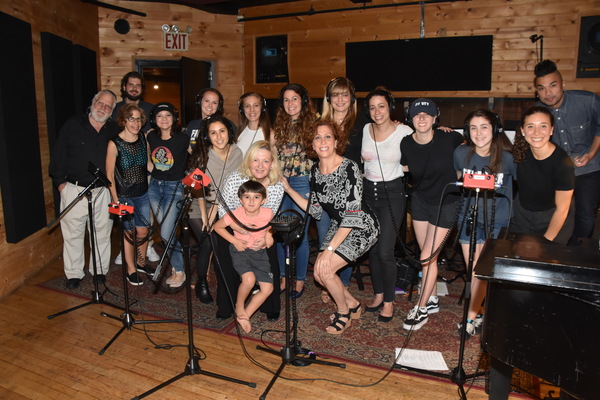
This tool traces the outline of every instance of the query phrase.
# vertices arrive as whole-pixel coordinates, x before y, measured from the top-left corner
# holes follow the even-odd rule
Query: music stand
[[[248,382],[218,374],[202,370],[199,364],[199,358],[194,344],[193,331],[192,295],[191,282],[190,247],[189,243],[190,239],[188,217],[188,211],[192,200],[191,191],[188,191],[184,197],[182,207],[176,223],[175,227],[179,226],[183,220],[183,237],[184,267],[187,278],[184,284],[185,286],[187,310],[188,345],[188,358],[183,372],[147,391],[133,398],[135,400],[143,398],[184,377],[199,374],[240,384],[255,388],[257,383]],[[197,169],[193,174],[194,178],[198,177],[192,187],[196,184],[206,186],[211,180]]]
[[[459,391],[460,399],[467,399],[464,387],[465,382],[469,379],[484,375],[486,371],[470,374],[466,374],[463,367],[464,353],[466,339],[466,324],[471,295],[470,291],[472,276],[474,257],[476,246],[476,225],[478,214],[478,204],[480,188],[473,188],[475,191],[475,200],[473,208],[473,229],[471,230],[469,246],[469,257],[465,278],[464,299],[463,312],[460,335],[459,356],[457,366],[449,373],[444,373],[405,366],[396,363],[395,368],[407,370],[441,378],[446,378],[458,385]]]
[[[286,260],[288,260],[285,267],[286,271],[285,306],[286,315],[285,326],[285,345],[278,351],[257,345],[257,349],[263,351],[281,356],[282,361],[278,369],[259,399],[264,400],[277,379],[281,374],[285,366],[289,364],[296,366],[307,366],[313,363],[328,366],[333,366],[345,368],[345,364],[326,361],[316,359],[314,353],[306,348],[302,348],[301,342],[297,340],[297,336],[298,316],[296,306],[296,298],[290,300],[291,286],[292,276],[295,276],[296,260],[296,243],[299,239],[304,231],[305,224],[300,222],[302,218],[296,210],[291,209],[281,212],[293,212],[298,216],[280,216],[271,221],[270,225],[275,232],[280,232],[284,240]],[[293,329],[291,323],[292,313],[290,312],[293,307]],[[310,357],[296,357],[299,355],[310,355]]]
[[[99,286],[97,278],[96,247],[96,243],[94,231],[94,225],[92,195],[91,191],[100,180],[104,184],[106,183],[99,174],[99,169],[90,162],[89,170],[95,176],[94,180],[78,194],[76,198],[64,208],[56,218],[47,225],[47,228],[51,228],[85,195],[88,200],[88,218],[90,241],[90,248],[92,263],[94,289],[91,300],[85,303],[79,305],[48,316],[48,320],[59,316],[93,304],[104,304],[124,311],[124,308],[108,302],[104,300],[104,294],[109,290],[105,288],[103,292],[99,292]],[[90,169],[96,168],[95,173]]]
[[[131,330],[132,326],[139,324],[167,323],[176,322],[180,322],[180,320],[144,320],[140,322],[135,320],[130,310],[130,305],[128,292],[127,273],[126,271],[127,267],[125,262],[122,268],[123,293],[124,305],[125,303],[124,312],[120,317],[114,316],[101,311],[102,316],[111,318],[122,322],[123,325],[120,329],[106,345],[99,351],[99,355],[103,355],[108,348],[120,335],[125,329]],[[125,258],[125,235],[123,223],[123,217],[128,215],[133,216],[134,206],[112,203],[109,206],[109,211],[110,213],[118,216],[119,228],[121,239],[120,247],[121,253]],[[134,249],[135,247],[135,227],[134,229],[133,237],[134,239]]]

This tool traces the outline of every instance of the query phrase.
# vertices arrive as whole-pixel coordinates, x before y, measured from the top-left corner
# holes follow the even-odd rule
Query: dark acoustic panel
[[[11,39],[6,41],[3,51],[11,56],[4,58],[0,65],[0,182],[7,243],[16,243],[45,227],[46,221],[38,126],[32,45],[31,25],[7,14],[0,12],[0,36]]]
[[[47,32],[42,32],[41,35],[45,98],[49,150],[51,155],[61,128],[70,117],[75,114],[76,108],[75,104],[73,76],[73,62],[67,62],[73,59],[73,46],[71,41]],[[55,215],[60,213],[60,196],[57,188],[53,188],[53,200]]]
[[[576,78],[596,78],[600,77],[600,15],[598,16],[587,16],[581,18],[577,69]]]
[[[46,113],[48,127],[49,145],[51,150],[54,146],[60,129],[64,124],[76,112],[75,100],[74,95],[73,64],[69,61],[73,59],[73,46],[71,41],[47,32],[42,32],[41,35],[44,81]]]
[[[289,79],[288,68],[287,35],[277,35],[279,36],[260,37],[256,38],[256,83],[277,83],[275,82],[287,83]]]
[[[52,151],[61,128],[70,117],[78,113],[84,113],[90,105],[93,97],[98,91],[96,52],[80,45],[75,45],[70,41],[54,34],[42,31],[41,35],[46,107],[46,114],[48,125],[49,150]],[[60,205],[60,198],[59,193],[55,187],[53,193],[55,213],[58,216]]]
[[[74,89],[75,113],[84,112],[91,104],[92,97],[99,91],[97,72],[97,67],[96,52],[81,45],[73,45],[73,81]]]

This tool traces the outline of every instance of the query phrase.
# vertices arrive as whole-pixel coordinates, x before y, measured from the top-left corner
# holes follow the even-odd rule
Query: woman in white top
[[[237,146],[242,150],[243,155],[245,155],[250,146],[257,141],[265,140],[269,141],[271,128],[269,117],[267,111],[265,98],[261,94],[254,92],[247,92],[241,96],[238,101],[238,105],[240,116],[240,127],[235,138]]]
[[[382,309],[378,318],[379,322],[390,322],[393,317],[393,304],[395,297],[395,285],[397,273],[394,251],[397,236],[404,217],[406,199],[404,193],[403,172],[400,162],[400,142],[413,131],[406,125],[398,125],[390,119],[394,104],[394,99],[391,93],[385,89],[378,87],[367,95],[365,106],[373,123],[364,126],[361,155],[364,162],[364,198],[379,220],[380,226],[380,237],[370,252],[369,258],[374,294],[373,300],[365,306],[368,313]]]

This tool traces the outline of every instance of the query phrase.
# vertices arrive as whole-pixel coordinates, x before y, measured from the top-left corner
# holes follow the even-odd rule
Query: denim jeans
[[[160,226],[160,235],[166,245],[174,229],[181,209],[181,201],[183,193],[183,184],[179,181],[167,181],[151,178],[148,193],[151,208],[157,222]],[[171,266],[176,272],[183,272],[183,258],[182,247],[175,235],[170,245],[168,254]]]
[[[137,227],[149,228],[151,224],[150,207],[148,193],[142,195],[137,197],[123,197],[119,196],[120,203],[134,206],[133,216],[129,216],[123,219],[123,226],[126,231],[133,231]]]
[[[307,219],[306,227],[299,241],[296,245],[296,280],[305,282],[307,270],[310,250],[308,240],[308,235],[309,219]],[[310,189],[309,176],[302,176],[300,177],[292,177],[288,178],[289,185],[297,192],[307,199]],[[287,194],[283,197],[280,211],[291,209],[297,210],[300,214],[304,216],[304,210],[301,210],[291,198]],[[285,277],[285,245],[282,243],[277,243],[277,248],[279,263],[281,277]]]

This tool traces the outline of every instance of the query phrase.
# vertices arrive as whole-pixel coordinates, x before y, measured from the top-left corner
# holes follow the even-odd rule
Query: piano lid
[[[538,237],[526,235],[509,235],[509,240],[488,240],[485,245],[475,269],[475,276],[481,279],[491,281],[504,281],[567,289],[600,292],[600,252],[588,248],[578,247],[570,247],[549,242]]]

